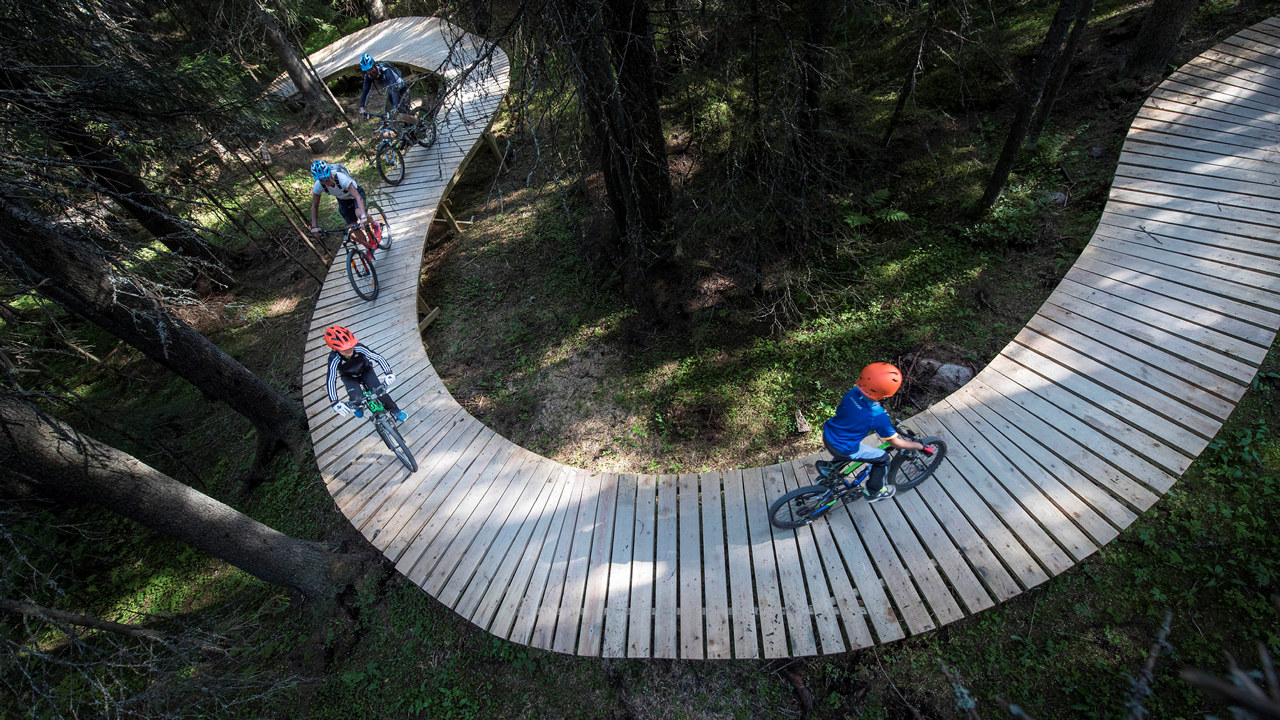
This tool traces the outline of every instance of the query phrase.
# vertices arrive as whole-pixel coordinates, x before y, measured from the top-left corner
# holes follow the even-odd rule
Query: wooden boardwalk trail
[[[352,35],[311,58],[324,76],[354,65],[359,52],[444,73],[464,88],[445,108],[446,124],[437,147],[409,151],[405,183],[380,192],[397,243],[377,260],[383,291],[373,304],[355,298],[337,261],[320,292],[304,359],[305,399],[318,465],[339,509],[412,581],[479,627],[514,642],[579,655],[674,658],[768,658],[841,652],[924,632],[1008,599],[1067,569],[1113,539],[1166,492],[1214,436],[1256,373],[1280,326],[1280,21],[1272,19],[1231,37],[1172,75],[1149,98],[1132,124],[1096,235],[1054,292],[1011,343],[968,385],[904,424],[922,433],[947,436],[952,452],[936,478],[887,502],[847,504],[831,518],[799,531],[778,531],[766,521],[770,501],[813,478],[812,457],[760,468],[662,476],[583,471],[542,458],[494,433],[457,405],[430,364],[418,333],[416,293],[425,233],[447,189],[474,150],[507,88],[507,56],[437,19],[399,18]],[[369,422],[334,416],[324,394],[322,329],[340,322],[390,359],[399,378],[393,394],[411,416],[402,429],[421,466],[410,475],[378,440]]]

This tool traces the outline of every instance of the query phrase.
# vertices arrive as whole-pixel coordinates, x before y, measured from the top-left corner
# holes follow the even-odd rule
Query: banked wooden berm
[[[770,658],[843,652],[924,632],[1002,602],[1066,570],[1111,540],[1160,498],[1215,435],[1253,378],[1280,325],[1280,22],[1271,19],[1233,36],[1171,75],[1146,101],[1128,133],[1107,204],[1092,241],[1034,317],[971,383],[905,423],[920,433],[946,436],[952,451],[935,480],[879,504],[856,503],[800,532],[772,529],[765,516],[771,500],[812,480],[814,456],[766,467],[679,475],[616,474],[566,467],[509,442],[466,413],[448,393],[428,358],[419,334],[417,290],[425,233],[449,188],[481,141],[508,86],[508,61],[503,51],[436,18],[397,18],[358,32],[316,53],[310,60],[324,77],[352,68],[360,53],[443,74],[453,86],[437,146],[408,151],[406,181],[378,192],[397,242],[377,259],[383,288],[375,303],[356,300],[337,261],[319,295],[304,358],[305,399],[318,466],[339,509],[413,582],[484,630],[517,643],[586,656],[678,658]],[[402,429],[420,462],[410,475],[378,440],[369,422],[334,416],[325,397],[323,328],[342,323],[395,364],[398,400],[411,414]]]

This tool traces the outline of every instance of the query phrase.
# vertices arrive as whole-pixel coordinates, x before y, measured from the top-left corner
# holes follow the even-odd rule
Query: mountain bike
[[[370,215],[371,223],[368,231],[355,224],[341,228],[322,229],[319,234],[324,235],[340,232],[344,233],[340,251],[346,249],[346,268],[348,279],[353,289],[360,298],[367,301],[373,301],[378,296],[379,286],[374,261],[374,249],[389,249],[391,242],[391,232],[385,216],[380,207],[371,204],[365,208]]]
[[[403,155],[406,148],[414,142],[424,148],[430,148],[436,140],[438,131],[435,123],[434,116],[419,114],[417,123],[411,127],[396,128],[392,123],[399,123],[387,112],[381,113],[366,113],[367,117],[380,119],[380,125],[373,135],[376,145],[374,150],[377,169],[385,181],[391,185],[397,185],[404,179],[405,171]]]
[[[372,390],[365,390],[363,399],[352,403],[353,408],[369,411],[377,432],[385,444],[410,472],[416,471],[418,466],[409,447],[397,428],[399,424],[385,407],[381,399],[388,393],[385,385],[380,385]]]
[[[819,475],[817,484],[790,491],[776,500],[769,509],[769,519],[774,526],[784,529],[798,528],[809,524],[843,502],[852,502],[865,498],[863,484],[869,476],[871,465],[854,460],[840,461],[819,461],[814,464]],[[925,445],[925,451],[895,449],[886,442],[879,445],[892,455],[886,475],[886,482],[895,485],[898,490],[909,490],[919,485],[931,476],[944,460],[947,448],[944,440],[934,436],[917,437],[908,428],[898,428],[902,436]]]

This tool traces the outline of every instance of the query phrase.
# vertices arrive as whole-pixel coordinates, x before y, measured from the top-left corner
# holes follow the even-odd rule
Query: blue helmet
[[[328,163],[322,160],[316,160],[311,165],[310,170],[313,177],[316,181],[321,181],[332,176],[332,168]]]
[[[360,56],[359,67],[362,72],[365,72],[373,68],[375,64],[373,57],[370,54],[366,53]]]

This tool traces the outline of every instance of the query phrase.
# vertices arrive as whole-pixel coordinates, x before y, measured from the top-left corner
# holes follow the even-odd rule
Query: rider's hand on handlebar
[[[382,377],[382,382],[385,388],[389,389],[394,384],[396,377],[394,373],[388,373]]]
[[[321,228],[317,227],[312,227],[311,226],[310,231],[313,235],[317,235],[317,236],[321,234]]]
[[[344,417],[350,415],[352,412],[352,408],[346,401],[339,401],[332,406],[332,410],[337,414]]]
[[[928,455],[933,455],[935,451],[932,447],[922,444],[921,445],[920,451]]]

